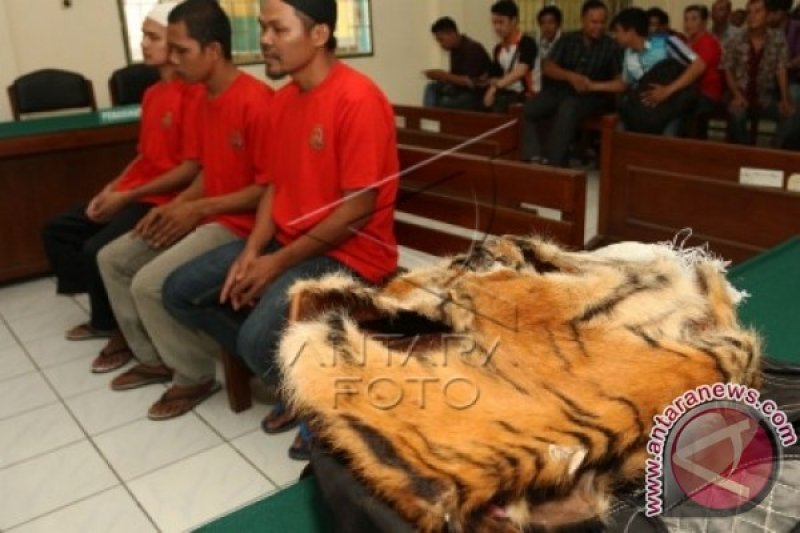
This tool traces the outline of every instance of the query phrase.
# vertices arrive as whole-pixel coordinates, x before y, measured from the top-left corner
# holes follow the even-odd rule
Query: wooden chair
[[[149,87],[159,81],[159,74],[158,69],[142,64],[134,64],[115,70],[112,74],[108,82],[112,105],[117,106],[140,104],[142,101],[144,93]]]
[[[7,90],[14,120],[19,121],[23,114],[78,108],[89,108],[94,112],[97,108],[94,91],[92,82],[80,74],[56,69],[45,69],[35,71],[17,78]]]

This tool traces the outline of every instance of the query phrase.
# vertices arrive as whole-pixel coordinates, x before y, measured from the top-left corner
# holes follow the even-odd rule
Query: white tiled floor
[[[162,385],[124,392],[112,392],[107,385],[113,375],[97,376],[88,372],[91,360],[103,345],[102,341],[67,342],[63,331],[87,318],[85,298],[56,297],[54,284],[49,278],[0,288],[0,531],[19,533],[44,532],[109,532],[186,531],[228,513],[294,482],[305,464],[290,460],[286,454],[294,433],[268,437],[258,427],[270,406],[257,404],[250,410],[235,416],[228,408],[224,391],[211,398],[192,413],[170,422],[152,422],[146,419],[146,408],[164,392]]]

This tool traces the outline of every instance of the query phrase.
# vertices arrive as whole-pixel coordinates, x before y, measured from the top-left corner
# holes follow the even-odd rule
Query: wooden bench
[[[512,114],[500,114],[422,107],[395,105],[394,110],[399,144],[446,150],[470,142],[458,152],[514,160],[519,160],[519,146],[521,135],[521,106],[517,106]],[[474,140],[482,135],[488,135],[479,141]]]
[[[516,161],[520,159],[524,126],[523,119],[524,105],[515,104],[510,107],[508,114],[500,114],[396,105],[394,109],[397,128],[398,143],[402,145],[418,146],[445,151],[460,146],[459,153],[463,153]],[[586,118],[581,124],[579,142],[581,154],[586,151],[589,133],[602,131],[603,113]],[[499,128],[501,129],[475,142],[476,137]],[[509,125],[510,120],[516,120],[515,124]]]
[[[577,250],[583,248],[586,201],[586,178],[583,172],[559,169],[503,160],[489,160],[484,157],[460,154],[441,155],[437,150],[400,145],[399,154],[402,171],[397,205],[396,232],[399,245],[438,256],[468,251],[472,245],[490,235],[535,233],[550,237]],[[249,380],[251,375],[239,358],[222,355],[230,407],[236,413],[251,406]],[[545,209],[558,215],[547,219],[539,213]]]
[[[800,153],[733,145],[709,141],[669,138],[615,131],[615,120],[607,120],[604,124],[602,152],[598,238],[594,239],[590,247],[625,240],[635,240],[647,242],[669,241],[685,228],[691,228],[693,233],[688,243],[694,245],[709,244],[712,251],[736,263],[740,262],[773,247],[800,232],[800,194],[786,190],[789,175],[800,170]],[[783,171],[783,186],[775,188],[740,184],[740,170],[745,167]]]

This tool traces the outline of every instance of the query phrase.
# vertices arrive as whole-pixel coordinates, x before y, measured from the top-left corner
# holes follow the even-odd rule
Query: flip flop
[[[296,415],[284,421],[280,426],[270,428],[269,423],[283,416],[287,413],[287,406],[282,402],[278,402],[266,417],[261,421],[261,427],[264,432],[268,434],[279,434],[291,430],[299,424],[299,420]]]
[[[101,351],[99,355],[93,360],[91,367],[91,373],[100,374],[111,372],[125,366],[133,357],[132,351],[127,347],[114,350],[109,352]]]
[[[128,390],[137,388],[152,384],[165,383],[172,381],[173,371],[163,366],[159,367],[149,367],[145,365],[139,364],[115,377],[111,382],[111,389],[117,391]]]
[[[65,334],[65,339],[72,341],[78,341],[96,339],[103,339],[111,337],[114,331],[108,330],[110,331],[96,329],[92,327],[90,323],[83,323],[68,330]]]
[[[158,401],[153,404],[148,411],[148,419],[156,421],[167,420],[182,416],[213,395],[221,390],[222,386],[218,381],[214,381],[209,388],[200,392],[182,393],[169,397],[171,389],[165,392]],[[162,415],[154,413],[154,409],[162,407],[170,407],[176,403],[179,407],[177,411]]]

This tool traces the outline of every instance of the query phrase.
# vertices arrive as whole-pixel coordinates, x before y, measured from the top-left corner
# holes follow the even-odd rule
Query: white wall
[[[120,19],[116,0],[76,0],[71,8],[63,8],[60,0],[0,0],[0,83],[5,89],[17,76],[36,69],[54,67],[81,72],[93,81],[99,107],[111,105],[106,81],[111,72],[126,63]],[[433,41],[429,32],[430,25],[439,15],[443,4],[451,14],[456,7],[460,14],[466,4],[471,4],[479,0],[372,0],[374,56],[347,60],[351,64],[369,75],[379,83],[394,103],[419,104],[425,82],[421,70],[446,64],[445,58]],[[0,94],[0,121],[12,119],[4,90]],[[262,64],[244,67],[259,78],[264,79]]]

